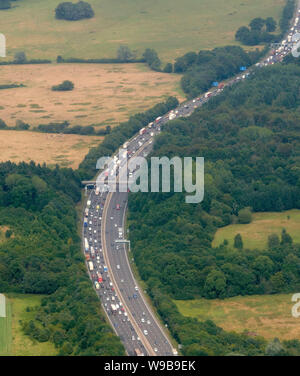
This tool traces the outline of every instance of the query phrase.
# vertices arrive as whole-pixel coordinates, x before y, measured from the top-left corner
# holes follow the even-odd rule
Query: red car
[[[120,204],[117,204],[116,206],[116,210],[120,210]]]

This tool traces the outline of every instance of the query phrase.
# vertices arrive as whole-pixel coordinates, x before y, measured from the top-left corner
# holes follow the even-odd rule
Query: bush
[[[59,4],[55,10],[55,15],[57,19],[61,19],[74,21],[87,18],[91,18],[94,16],[94,12],[90,4],[86,2],[81,1],[77,3],[66,2]]]
[[[30,127],[30,125],[21,120],[16,120],[16,124],[15,129],[20,130],[28,130]]]
[[[143,59],[144,58],[146,62],[152,70],[159,71],[161,70],[161,62],[156,51],[153,49],[148,49],[150,48],[146,49],[143,55]]]
[[[163,70],[164,73],[172,73],[173,71],[173,67],[172,63],[167,63]]]
[[[7,127],[6,123],[1,119],[0,120],[0,129],[6,129]]]
[[[27,58],[25,52],[21,51],[20,51],[16,53],[15,54],[14,59],[14,63],[21,64],[23,64],[27,62]]]
[[[242,236],[239,234],[237,234],[234,239],[234,248],[241,249],[243,249],[243,245]]]
[[[118,49],[117,55],[117,59],[121,61],[127,62],[132,60],[133,58],[134,60],[134,55],[130,48],[129,47],[125,45],[121,45]]]
[[[245,209],[240,210],[238,214],[238,219],[239,223],[243,224],[247,224],[251,223],[252,219],[252,214],[250,209],[249,208],[245,208]]]
[[[11,8],[11,4],[9,0],[0,0],[0,10],[7,9]]]
[[[69,81],[70,80],[66,80],[61,83],[62,84],[52,86],[52,90],[55,91],[70,91],[74,89],[74,85],[73,82]]]

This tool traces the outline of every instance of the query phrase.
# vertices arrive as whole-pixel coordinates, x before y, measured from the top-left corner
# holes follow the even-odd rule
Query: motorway
[[[114,330],[123,343],[128,355],[177,355],[177,351],[173,347],[161,323],[157,320],[138,285],[133,275],[128,258],[133,258],[126,244],[125,223],[128,195],[127,189],[123,192],[109,192],[108,179],[115,174],[128,178],[127,161],[134,156],[147,156],[152,149],[154,137],[160,133],[162,125],[175,118],[189,116],[194,110],[210,100],[210,98],[222,92],[225,88],[246,79],[255,72],[252,67],[199,97],[181,104],[180,106],[149,124],[130,140],[123,145],[121,152],[115,155],[106,168],[98,175],[96,188],[91,191],[88,198],[84,216],[84,222],[82,235],[85,255],[89,274],[103,307]],[[295,17],[286,39],[270,55],[255,65],[261,67],[279,62],[290,52],[297,41],[291,42],[293,35],[300,32],[300,0],[299,0]],[[133,172],[129,173],[129,180]]]

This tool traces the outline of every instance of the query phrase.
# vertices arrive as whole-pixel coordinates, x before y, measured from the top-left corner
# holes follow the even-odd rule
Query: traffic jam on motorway
[[[176,118],[189,116],[194,110],[209,101],[210,97],[217,95],[224,90],[225,86],[230,86],[248,77],[252,71],[251,67],[227,82],[218,84],[216,88],[192,100],[186,102],[148,125],[130,140],[122,144],[122,153],[118,151],[105,170],[101,172],[97,178],[101,188],[97,185],[90,193],[84,213],[83,236],[84,251],[90,277],[104,309],[115,331],[125,346],[128,355],[134,356],[153,355],[178,355],[177,350],[173,348],[170,342],[145,301],[134,278],[129,264],[124,231],[127,202],[127,193],[114,193],[116,199],[111,199],[107,218],[103,218],[107,199],[109,194],[107,186],[108,176],[115,174],[119,174],[126,162],[135,156],[147,156],[152,149],[154,137],[160,133],[162,125]],[[295,46],[300,38],[295,37],[300,31],[300,9],[299,9],[286,39],[273,50],[270,55],[255,65],[261,67],[280,62]],[[126,170],[127,178],[131,178],[134,172]],[[105,233],[105,239],[101,238]],[[107,249],[107,255],[103,250]]]

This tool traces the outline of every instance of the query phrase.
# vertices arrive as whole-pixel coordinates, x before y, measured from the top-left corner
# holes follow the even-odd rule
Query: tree
[[[250,31],[248,27],[244,26],[241,26],[237,31],[235,35],[235,39],[239,41],[244,44],[247,44],[247,42],[249,39],[250,35]]]
[[[253,269],[256,271],[257,275],[260,279],[263,278],[268,278],[271,274],[274,268],[274,264],[272,260],[267,256],[262,255],[257,257],[256,257],[253,263]]]
[[[258,17],[256,18],[255,18],[251,21],[249,25],[251,29],[251,31],[258,31],[260,32],[265,24],[265,23],[264,19],[263,19],[259,17]]]
[[[94,12],[90,4],[86,2],[82,1],[80,1],[77,3],[65,2],[58,5],[55,10],[55,16],[57,19],[61,19],[73,21],[80,20],[86,18],[91,18],[94,16]]]
[[[234,247],[241,250],[242,248],[243,250],[243,245],[242,236],[239,234],[237,234],[234,239]]]
[[[11,5],[10,0],[0,0],[0,11],[2,8],[2,10],[11,8]]]
[[[213,269],[208,275],[206,279],[204,289],[207,296],[207,297],[211,298],[215,298],[222,297],[225,295],[226,283],[226,278],[223,272],[215,269]]]
[[[274,32],[276,30],[277,24],[275,20],[271,17],[268,17],[265,21],[266,27],[266,31],[269,32]]]
[[[61,83],[62,84],[52,86],[52,91],[70,91],[74,89],[74,85],[73,82],[69,81],[70,80],[66,80]]]
[[[239,223],[243,224],[247,224],[251,223],[252,219],[252,214],[250,209],[248,208],[243,208],[245,209],[241,209],[238,214],[238,219]]]
[[[130,48],[126,45],[121,45],[118,50],[117,53],[117,59],[124,62],[127,62],[133,59],[134,57],[134,55]]]
[[[268,236],[268,248],[273,249],[278,248],[280,244],[280,240],[277,234],[272,234]]]
[[[147,48],[144,53],[143,56],[150,68],[154,70],[159,71],[161,66],[161,62],[156,51],[153,49],[151,49]]]
[[[12,234],[12,230],[8,229],[10,230],[6,230],[5,235],[5,236],[7,239],[11,238]]]
[[[27,62],[27,58],[25,52],[23,51],[18,51],[20,52],[16,52],[14,56],[14,62],[18,64],[23,64]]]
[[[281,245],[291,244],[293,243],[293,239],[292,238],[286,231],[286,229],[284,229],[282,230],[281,239]]]
[[[23,130],[28,130],[30,127],[30,125],[21,120],[17,119],[19,120],[16,120],[16,129]]]
[[[1,119],[0,120],[0,129],[4,129],[7,128],[7,124]]]
[[[172,73],[173,71],[173,64],[171,63],[167,63],[164,68],[163,71],[165,73]]]
[[[279,339],[278,338],[274,338],[274,339],[270,341],[266,347],[265,352],[266,355],[269,356],[274,356],[283,355],[284,353],[284,349]]]

